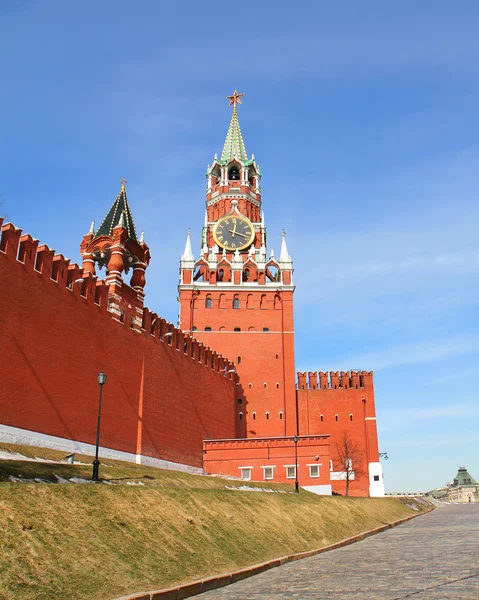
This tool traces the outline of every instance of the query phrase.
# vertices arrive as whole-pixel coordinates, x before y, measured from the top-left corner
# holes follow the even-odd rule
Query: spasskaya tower
[[[240,378],[235,408],[238,437],[263,437],[293,435],[297,434],[294,356],[293,298],[294,289],[292,260],[288,253],[284,231],[279,258],[267,247],[265,222],[260,189],[261,172],[253,154],[248,158],[238,119],[237,108],[243,95],[236,92],[228,98],[233,110],[220,159],[215,155],[212,165],[207,168],[206,208],[199,258],[194,258],[189,232],[180,262],[179,300],[180,304],[180,326],[199,340],[234,361]]]

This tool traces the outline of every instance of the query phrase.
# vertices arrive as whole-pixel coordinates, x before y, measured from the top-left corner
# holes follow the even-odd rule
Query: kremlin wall
[[[1,226],[0,251],[0,381],[0,439],[91,453],[95,442],[98,399],[97,374],[103,370],[108,377],[103,396],[100,458],[110,456],[160,466],[259,481],[288,482],[320,494],[345,493],[347,468],[350,496],[384,496],[384,485],[379,457],[372,371],[295,373],[294,352],[294,299],[293,266],[284,235],[278,259],[266,245],[266,228],[260,188],[261,173],[254,156],[248,157],[236,113],[242,97],[236,92],[229,98],[233,111],[222,153],[207,169],[206,207],[199,256],[195,260],[189,232],[180,262],[179,327],[175,327],[144,306],[146,273],[151,256],[143,235],[137,235],[123,179],[120,192],[97,230],[93,224],[80,243],[81,267],[9,223]],[[341,461],[340,445],[345,439],[354,452]],[[100,280],[98,271],[105,269],[106,277]]]

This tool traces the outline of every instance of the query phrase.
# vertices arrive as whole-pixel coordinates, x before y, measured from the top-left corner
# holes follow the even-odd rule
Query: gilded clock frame
[[[246,217],[242,215],[236,214],[228,214],[219,218],[215,224],[212,232],[215,243],[220,247],[225,249],[229,251],[233,251],[237,250],[240,251],[245,249],[250,246],[253,242],[256,234],[253,223]],[[248,224],[251,229],[251,234],[250,239],[246,241],[243,245],[233,248],[219,241],[217,235],[217,230],[221,223],[228,219],[232,219],[234,218],[240,220]]]

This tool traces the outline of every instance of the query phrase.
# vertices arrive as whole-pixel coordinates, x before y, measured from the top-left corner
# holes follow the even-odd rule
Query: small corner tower
[[[284,233],[279,260],[275,259],[273,250],[268,254],[260,185],[261,173],[254,155],[248,156],[238,118],[237,107],[244,95],[235,92],[227,98],[233,110],[220,158],[215,154],[212,164],[207,167],[206,208],[198,260],[193,257],[189,232],[180,263],[180,278],[179,291],[180,309],[179,320],[182,328],[236,363],[241,382],[238,388],[236,411],[238,437],[253,437],[293,435],[296,430],[293,311],[293,264],[288,252]]]
[[[89,231],[84,237],[80,247],[83,264],[83,277],[96,276],[96,269],[106,268],[106,276],[105,281],[108,286],[109,300],[109,310],[117,315],[119,319],[123,321],[124,305],[134,305],[138,313],[134,318],[135,323],[139,318],[139,313],[143,306],[145,281],[145,272],[150,260],[150,253],[142,232],[139,241],[136,231],[126,192],[126,180],[122,178],[120,191],[100,226],[95,232],[94,220]],[[125,283],[124,276],[129,274],[131,269],[132,273],[129,285]]]

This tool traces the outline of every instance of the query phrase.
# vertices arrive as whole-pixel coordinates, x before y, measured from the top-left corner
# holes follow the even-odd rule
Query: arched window
[[[226,308],[226,299],[225,294],[220,294],[219,299],[219,309]]]
[[[249,268],[245,268],[243,272],[242,280],[246,282],[249,280],[250,272]]]
[[[241,411],[239,414],[239,419],[242,420],[243,418],[243,414]]]
[[[250,383],[252,382],[248,383],[248,388],[251,389],[252,387],[252,383]]]
[[[238,296],[236,294],[233,299],[233,309],[239,309],[240,307],[240,300]]]
[[[235,165],[230,168],[228,175],[228,179],[231,180],[235,181],[236,180],[240,180],[240,173],[239,168]]]
[[[267,384],[265,381],[264,383],[264,388],[268,387],[267,386]]]
[[[212,330],[213,329],[209,326],[206,326],[205,328],[205,332],[211,332]]]
[[[282,420],[283,418],[283,412],[279,412],[279,419]]]
[[[280,383],[276,382],[276,388],[279,389],[279,384]]]
[[[213,303],[212,299],[210,295],[208,295],[205,300],[205,308],[213,308]]]
[[[193,326],[192,329],[193,332],[197,331],[197,327],[195,326]]]
[[[235,327],[234,330],[234,332],[240,332],[241,330],[241,328],[239,327]]]
[[[241,364],[241,356],[238,356],[237,360],[237,364]]]
[[[256,420],[256,412],[251,413],[253,414],[253,420]]]
[[[264,295],[261,295],[260,304],[260,309],[267,309],[267,299],[266,294],[262,294]]]
[[[324,421],[324,417],[321,413],[320,417],[320,421],[323,422]]]
[[[263,332],[269,332],[269,328],[267,327],[263,327]]]
[[[338,414],[336,414],[335,417],[335,421],[338,421],[339,419]]]
[[[254,298],[253,294],[248,294],[246,308],[251,309],[255,308],[254,307]]]
[[[269,420],[269,412],[266,412],[266,419]]]
[[[218,270],[218,278],[217,276],[218,281],[223,281],[224,277],[224,268],[223,270],[222,268]]]
[[[352,421],[353,421],[353,414],[350,414],[349,416],[349,420]]]

